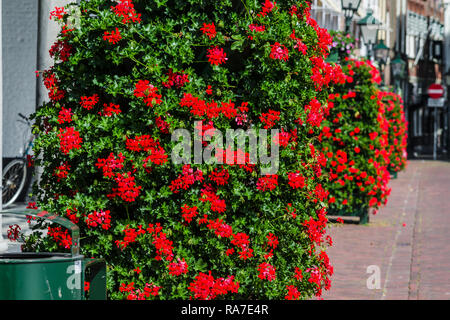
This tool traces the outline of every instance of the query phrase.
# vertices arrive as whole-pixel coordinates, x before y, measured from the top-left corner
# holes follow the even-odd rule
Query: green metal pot
[[[1,214],[28,216],[49,220],[66,228],[71,231],[72,241],[71,253],[54,253],[42,252],[38,253],[26,252],[0,254],[0,300],[85,300],[84,284],[85,280],[90,282],[89,299],[94,300],[106,300],[106,265],[103,259],[87,259],[79,253],[79,228],[70,221],[60,216],[52,215],[45,211],[38,213],[34,209],[24,211],[6,211]]]
[[[398,172],[389,170],[390,178],[391,179],[397,179],[398,177]]]
[[[350,211],[346,210],[336,210],[330,209],[329,208],[327,216],[340,217],[359,217],[359,224],[365,224],[369,223],[370,219],[369,218],[369,209],[366,207],[359,207],[361,208],[357,208]]]

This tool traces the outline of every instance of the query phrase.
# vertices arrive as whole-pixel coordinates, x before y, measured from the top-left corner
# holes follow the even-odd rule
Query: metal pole
[[[438,131],[437,124],[437,107],[435,107],[434,110],[434,135],[433,152],[433,159],[436,160],[437,158],[437,129]]]
[[[350,30],[352,19],[351,17],[347,16],[345,16],[345,32],[346,34],[350,34]]]

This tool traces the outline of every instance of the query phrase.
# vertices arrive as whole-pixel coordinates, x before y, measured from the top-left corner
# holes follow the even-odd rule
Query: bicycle
[[[28,161],[33,144],[34,136],[30,135],[27,142],[25,143],[21,157],[12,159],[11,161],[7,163],[3,170],[2,181],[2,194],[3,208],[10,206],[27,190],[31,182],[31,170],[28,169]],[[20,113],[18,115],[25,121],[17,120],[26,124],[31,130],[31,122],[27,117]]]

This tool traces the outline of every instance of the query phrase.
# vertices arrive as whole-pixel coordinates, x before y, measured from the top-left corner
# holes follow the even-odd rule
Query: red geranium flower
[[[217,47],[211,47],[211,48],[207,50],[207,54],[208,60],[211,64],[212,65],[219,65],[226,62],[228,59],[227,57],[226,59],[226,54],[223,50],[223,48],[220,48],[216,46]]]
[[[206,34],[209,38],[210,39],[214,38],[216,35],[216,31],[214,23],[209,24],[203,23],[203,27],[200,30],[204,33],[202,34]]]

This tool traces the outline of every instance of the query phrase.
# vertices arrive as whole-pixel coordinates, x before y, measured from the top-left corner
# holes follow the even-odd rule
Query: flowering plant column
[[[38,73],[47,87],[50,101],[39,107],[35,115],[37,140],[35,144],[36,162],[43,170],[42,179],[35,189],[38,207],[71,219],[81,227],[81,247],[84,255],[105,258],[108,264],[108,294],[111,299],[303,299],[319,295],[330,287],[333,270],[325,250],[332,240],[326,233],[326,208],[329,196],[325,175],[326,158],[318,141],[322,123],[329,113],[328,90],[331,85],[346,82],[341,68],[325,63],[332,37],[311,18],[309,1],[186,1],[93,0],[80,2],[79,25],[66,25],[70,15],[65,8],[57,8],[49,15],[63,26],[51,54],[55,60],[54,67]],[[250,146],[216,149],[215,162],[198,161],[198,151],[212,145],[211,134],[232,130],[268,132],[258,138],[268,146],[276,145],[279,152],[271,155],[277,169],[264,175],[260,154],[267,155],[261,147],[258,161],[252,162]],[[30,238],[26,248],[52,250],[64,248],[70,240],[64,232],[49,226],[49,236],[41,241]],[[173,135],[182,128],[191,134],[187,144],[191,151],[183,163],[174,163],[173,151],[179,142]]]

